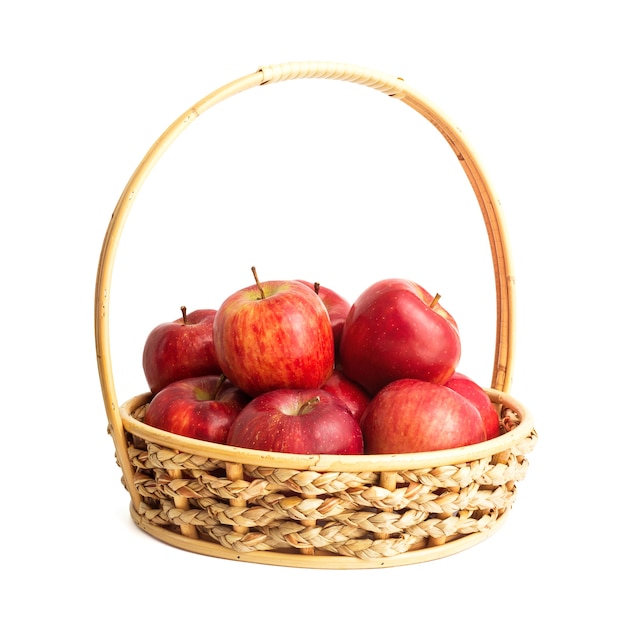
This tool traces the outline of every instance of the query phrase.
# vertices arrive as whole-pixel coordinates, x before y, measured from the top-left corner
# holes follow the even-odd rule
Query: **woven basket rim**
[[[120,407],[120,413],[126,431],[144,440],[184,453],[246,465],[320,471],[387,471],[428,468],[462,463],[478,459],[487,458],[506,450],[512,449],[532,434],[534,428],[532,416],[521,403],[508,394],[492,389],[486,389],[493,402],[513,410],[521,420],[515,428],[499,436],[483,442],[462,447],[424,452],[391,454],[336,455],[323,454],[305,455],[256,450],[203,441],[167,432],[145,424],[133,416],[134,411],[149,402],[151,396],[148,392],[131,398]]]

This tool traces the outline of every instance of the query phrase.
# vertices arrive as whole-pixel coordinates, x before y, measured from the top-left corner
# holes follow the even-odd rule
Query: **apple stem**
[[[433,299],[430,305],[430,308],[434,308],[435,306],[438,302],[441,297],[441,296],[438,292]]]
[[[225,382],[226,378],[225,374],[221,373],[219,377],[214,393],[214,398],[216,398]]]
[[[320,283],[319,282],[315,282],[314,285],[314,290],[317,295],[319,295],[320,285]]]
[[[298,412],[298,415],[304,415],[310,411],[315,405],[321,401],[320,396],[316,396],[312,398],[303,403]]]
[[[252,266],[251,270],[253,274],[256,284],[259,290],[261,295],[261,299],[265,299],[265,294],[263,290],[257,274],[256,267]]]
[[[180,307],[182,313],[182,317],[183,323],[185,326],[187,323],[187,309],[184,305]]]

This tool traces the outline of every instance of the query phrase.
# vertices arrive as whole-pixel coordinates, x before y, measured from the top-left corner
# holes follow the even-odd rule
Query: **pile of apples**
[[[254,283],[233,293],[216,309],[197,310],[188,314],[182,306],[182,318],[156,326],[147,337],[143,353],[143,368],[152,396],[145,413],[145,424],[174,433],[216,443],[267,451],[300,454],[390,454],[442,450],[481,442],[500,435],[499,417],[487,394],[477,383],[456,370],[462,352],[457,322],[435,297],[410,279],[385,279],[372,284],[352,303],[328,287],[302,280],[260,281],[253,266]]]

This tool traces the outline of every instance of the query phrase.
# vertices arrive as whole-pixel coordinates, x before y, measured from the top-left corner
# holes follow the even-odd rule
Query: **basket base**
[[[219,544],[190,538],[167,529],[147,523],[143,517],[137,513],[131,503],[130,512],[134,523],[142,530],[158,540],[182,550],[213,557],[244,562],[269,565],[313,569],[369,569],[386,568],[436,560],[461,552],[489,538],[500,528],[507,518],[509,511],[504,512],[487,531],[477,532],[444,544],[398,554],[388,558],[380,558],[368,560],[348,556],[326,555],[315,555],[280,553],[269,551],[253,551],[244,553],[229,549]]]

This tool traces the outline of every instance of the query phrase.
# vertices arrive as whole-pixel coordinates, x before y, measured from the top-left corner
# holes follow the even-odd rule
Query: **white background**
[[[420,623],[566,621],[573,618],[605,624],[623,623],[621,570],[624,559],[623,452],[623,245],[625,108],[623,22],[616,2],[278,2],[22,2],[0,9],[1,95],[0,102],[2,314],[2,539],[0,609],[16,625],[59,619],[65,624],[197,621],[327,623]],[[540,439],[511,515],[501,530],[482,544],[440,561],[381,570],[321,571],[244,564],[185,553],[151,539],[132,525],[102,406],[93,339],[93,297],[100,246],[112,211],[130,175],[153,142],[177,116],[214,89],[263,65],[298,60],[329,60],[362,65],[402,77],[454,119],[475,148],[499,195],[509,233],[517,284],[517,348],[512,393],[533,412]],[[446,143],[411,109],[362,87],[328,81],[294,81],[242,94],[207,112],[170,148],[142,190],[122,236],[112,288],[112,350],[119,401],[146,390],[139,359],[145,334],[157,323],[177,317],[181,303],[190,309],[215,307],[226,294],[251,282],[250,265],[257,265],[263,278],[307,278],[325,283],[351,298],[380,276],[403,275],[442,295],[461,326],[464,371],[489,385],[494,326],[491,262],[478,208]]]

